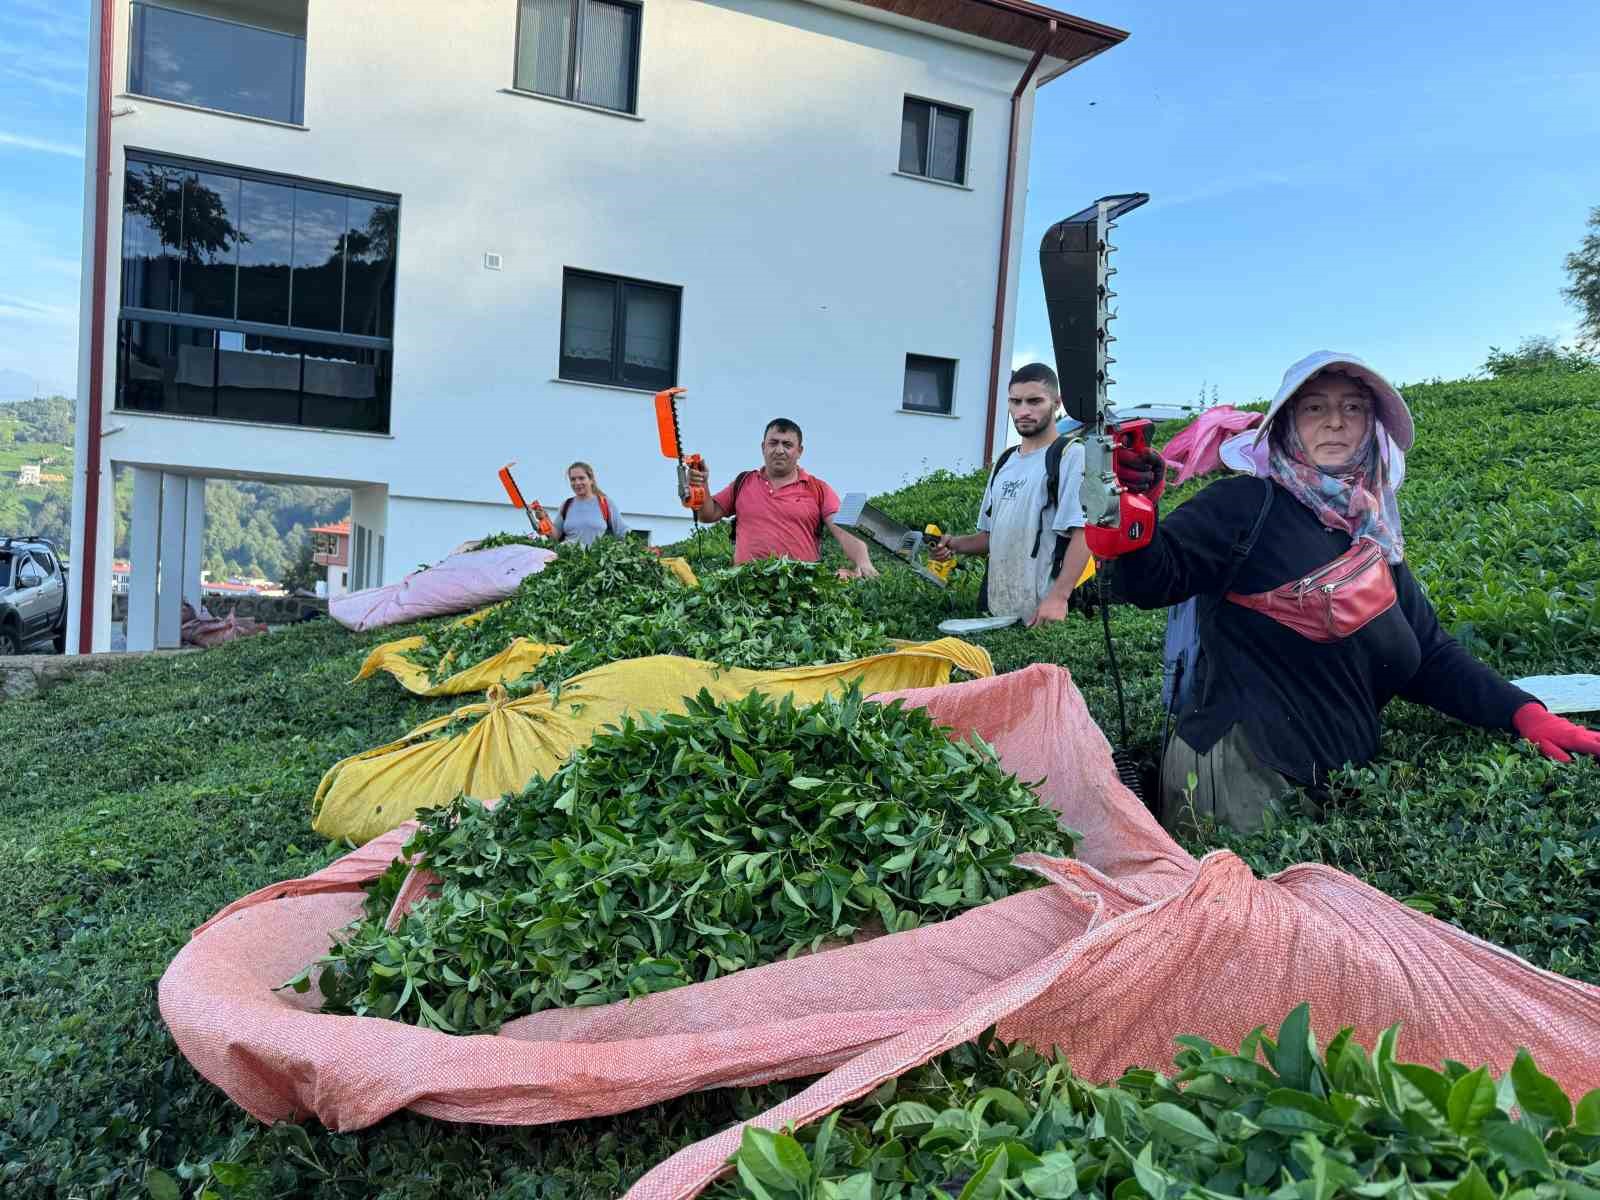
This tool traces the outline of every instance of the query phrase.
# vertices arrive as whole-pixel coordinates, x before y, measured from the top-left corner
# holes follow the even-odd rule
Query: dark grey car
[[[66,570],[53,543],[43,538],[0,538],[0,655],[19,654],[35,644],[48,640],[58,653],[64,648],[67,603]]]

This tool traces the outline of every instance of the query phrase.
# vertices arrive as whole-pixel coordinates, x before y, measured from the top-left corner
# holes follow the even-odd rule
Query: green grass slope
[[[322,771],[339,757],[385,742],[450,705],[413,698],[385,679],[349,686],[364,653],[396,631],[354,637],[324,622],[190,656],[131,664],[106,678],[62,686],[38,700],[0,704],[0,740],[10,769],[0,774],[0,1196],[13,1197],[209,1194],[222,1196],[609,1197],[673,1149],[766,1106],[781,1088],[710,1093],[607,1120],[517,1131],[398,1117],[362,1134],[334,1135],[316,1125],[261,1128],[177,1057],[155,1007],[155,982],[192,927],[241,893],[318,867],[338,853],[309,832],[309,802]],[[1263,872],[1308,859],[1330,862],[1550,968],[1600,983],[1600,951],[1591,922],[1600,910],[1600,767],[1556,767],[1504,735],[1477,732],[1398,703],[1390,712],[1383,758],[1338,778],[1339,807],[1323,825],[1296,818],[1252,838],[1211,836],[1193,850],[1230,844]],[[1562,375],[1411,388],[1420,437],[1402,499],[1410,557],[1446,621],[1493,664],[1511,674],[1600,669],[1600,376]],[[1001,671],[1044,660],[1069,667],[1101,724],[1116,737],[1116,710],[1099,623],[1078,615],[1045,631],[1008,630],[985,639]],[[1117,608],[1111,618],[1125,679],[1131,745],[1152,757],[1160,735],[1159,674],[1162,615]],[[891,568],[864,595],[900,635],[928,635],[943,616],[972,611],[977,575],[964,565],[948,597]],[[969,529],[983,478],[935,473],[882,500],[901,519]],[[686,550],[704,563],[727,558],[726,536],[714,530]]]

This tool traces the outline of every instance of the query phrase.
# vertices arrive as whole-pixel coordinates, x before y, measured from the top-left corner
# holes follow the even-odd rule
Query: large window
[[[519,89],[630,113],[635,111],[641,10],[639,4],[612,0],[519,0],[515,86]]]
[[[128,65],[130,93],[238,114],[296,124],[303,123],[306,0],[270,0],[256,10],[279,27],[271,28],[186,11],[181,0],[160,4],[136,0],[131,4]]]
[[[957,184],[965,184],[969,115],[967,110],[910,97],[904,100],[899,170],[904,173]]]
[[[395,198],[254,173],[129,154],[124,184],[121,311],[116,404],[126,409],[387,433],[398,214]]]
[[[560,363],[560,378],[602,383],[653,391],[673,386],[676,380],[681,288],[568,269],[564,277]]]
[[[903,396],[903,408],[907,411],[948,415],[952,413],[956,365],[956,360],[911,354],[906,356]]]

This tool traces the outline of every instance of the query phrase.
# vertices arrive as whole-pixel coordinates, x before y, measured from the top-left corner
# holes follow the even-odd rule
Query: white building
[[[650,394],[682,383],[684,449],[705,454],[716,483],[755,463],[764,422],[785,414],[807,430],[806,465],[841,490],[886,490],[925,465],[985,462],[1005,427],[1000,366],[1009,360],[1034,88],[1122,40],[1123,33],[1021,0],[167,0],[96,0],[86,181],[84,328],[74,534],[83,590],[75,594],[72,635],[85,650],[109,645],[112,465],[135,471],[128,648],[177,644],[179,601],[197,590],[206,476],[306,483],[352,489],[351,588],[386,582],[468,538],[516,525],[495,475],[511,459],[526,492],[558,502],[568,462],[588,460],[629,523],[667,541],[688,528],[654,429]]]

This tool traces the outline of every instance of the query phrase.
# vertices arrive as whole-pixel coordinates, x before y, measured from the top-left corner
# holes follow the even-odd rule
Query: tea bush
[[[425,627],[352,636],[324,621],[188,656],[129,664],[103,678],[64,684],[38,699],[0,704],[0,735],[8,767],[0,779],[0,1083],[0,1194],[12,1198],[193,1195],[242,1196],[608,1198],[669,1152],[768,1106],[793,1086],[702,1094],[615,1118],[524,1130],[455,1125],[402,1115],[357,1135],[336,1135],[315,1125],[261,1128],[178,1057],[155,1009],[155,982],[196,925],[239,894],[317,868],[341,851],[318,844],[308,830],[308,800],[330,762],[392,739],[452,705],[416,698],[385,682],[347,685],[373,645]],[[1600,767],[1552,765],[1508,734],[1475,732],[1421,709],[1395,705],[1378,762],[1338,776],[1339,804],[1325,824],[1294,817],[1248,840],[1210,833],[1190,848],[1234,847],[1262,872],[1307,859],[1329,862],[1555,970],[1600,983],[1600,957],[1591,923],[1600,909]],[[1600,373],[1540,374],[1408,388],[1420,435],[1400,497],[1410,559],[1446,623],[1495,667],[1512,674],[1600,670]],[[1115,739],[1117,716],[1099,623],[1077,615],[1043,630],[1010,629],[982,638],[1001,671],[1044,660],[1070,668],[1094,715]],[[896,636],[930,636],[944,615],[972,615],[978,573],[966,563],[942,593],[884,561],[881,580],[861,585],[862,610]],[[1159,671],[1163,615],[1117,607],[1109,614],[1123,671],[1132,749],[1152,759],[1160,736]],[[984,479],[976,473],[932,475],[880,500],[898,519],[970,531]],[[716,528],[682,548],[697,568],[728,560],[727,534]]]

